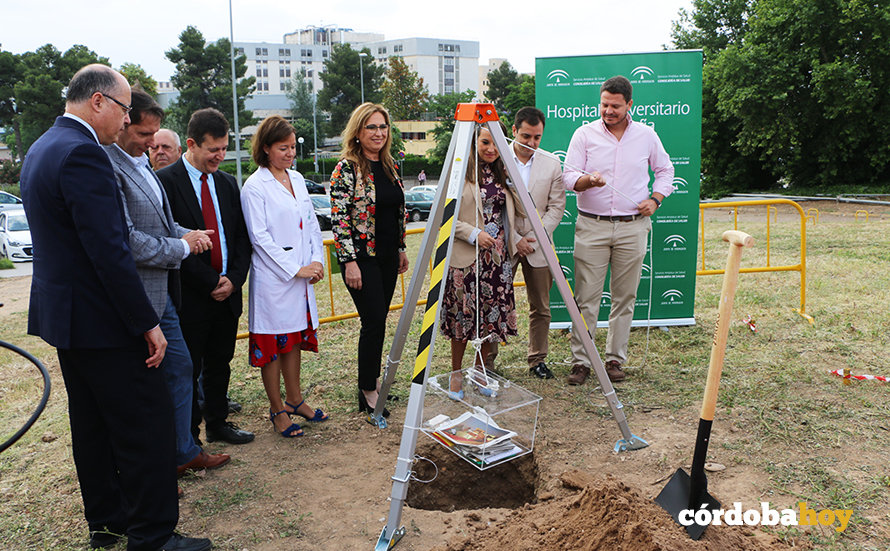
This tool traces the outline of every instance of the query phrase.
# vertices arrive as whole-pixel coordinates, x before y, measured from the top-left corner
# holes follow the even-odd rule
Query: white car
[[[18,209],[22,208],[22,200],[14,195],[4,191],[0,191],[0,211],[11,209]]]
[[[8,258],[14,261],[28,261],[33,260],[31,236],[29,226],[24,210],[20,208],[0,211],[0,258]]]
[[[438,190],[436,185],[432,185],[426,184],[428,185],[420,185],[410,188],[410,191],[429,191],[434,193]]]
[[[321,231],[332,230],[331,207],[330,198],[327,195],[311,194],[310,198],[312,202]]]

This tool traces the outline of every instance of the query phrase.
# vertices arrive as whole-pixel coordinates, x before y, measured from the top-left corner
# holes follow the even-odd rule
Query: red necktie
[[[211,265],[218,273],[222,273],[222,258],[218,224],[215,210],[209,188],[206,174],[202,174],[200,179],[202,184],[201,191],[202,214],[206,229],[214,232],[210,237],[212,242],[211,257]]]

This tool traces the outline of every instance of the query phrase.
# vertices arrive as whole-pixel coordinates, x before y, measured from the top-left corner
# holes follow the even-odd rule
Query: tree
[[[184,135],[190,115],[199,109],[211,107],[220,110],[230,122],[234,123],[232,99],[232,81],[230,51],[230,43],[228,39],[222,38],[212,43],[206,43],[202,34],[196,27],[188,26],[179,36],[180,42],[179,46],[166,52],[166,58],[175,64],[176,70],[171,79],[172,84],[179,92],[179,96],[169,108],[169,119],[173,129]],[[246,72],[246,57],[242,55],[235,58],[237,84],[236,86],[239,128],[243,128],[257,122],[252,113],[244,108],[245,99],[253,91],[256,77],[243,78]]]
[[[514,87],[521,85],[523,81],[517,71],[511,66],[509,62],[504,61],[498,68],[488,73],[487,77],[488,81],[488,89],[484,94],[487,100],[494,104],[497,111],[502,117],[507,118],[512,114],[504,103]]]
[[[429,104],[429,110],[436,115],[439,121],[432,131],[436,145],[428,154],[432,158],[442,162],[445,158],[452,136],[455,124],[454,116],[458,104],[470,102],[475,98],[475,92],[468,90],[462,93],[458,92],[437,95],[432,97]]]
[[[702,167],[701,193],[705,196],[720,196],[735,190],[750,190],[760,188],[775,181],[777,177],[763,163],[758,152],[746,154],[739,151],[734,143],[741,121],[735,114],[722,112],[717,108],[715,90],[716,76],[709,61],[729,45],[741,43],[748,29],[747,22],[753,14],[752,0],[693,0],[693,12],[680,9],[680,20],[673,22],[672,34],[674,46],[680,49],[702,49],[704,60],[703,74]]]
[[[736,154],[757,159],[773,176],[770,185],[779,181],[812,187],[842,184],[873,184],[887,181],[890,173],[890,102],[886,91],[890,88],[890,69],[887,65],[890,49],[886,38],[890,32],[890,7],[883,3],[865,3],[859,0],[840,0],[833,2],[798,0],[749,0],[741,40],[729,41],[723,49],[708,55],[705,74],[715,111],[722,123],[719,131],[732,136],[731,148]],[[737,1],[721,3],[737,7]],[[706,5],[722,4],[713,0]]]
[[[32,143],[43,133],[53,125],[56,117],[64,114],[65,100],[62,93],[76,71],[88,64],[95,63],[109,64],[107,58],[101,57],[84,46],[76,45],[62,53],[49,43],[32,52],[27,52],[19,56],[19,80],[14,86],[15,112],[12,123],[16,136],[17,152],[22,158]]]
[[[397,126],[393,125],[391,127],[391,135],[392,135],[390,151],[391,154],[398,163],[404,158],[404,141],[401,136],[401,131]]]
[[[15,139],[11,140],[7,136],[5,141],[12,141],[14,156],[21,150],[21,138],[16,117],[18,113],[16,108],[15,93],[15,84],[21,80],[22,67],[18,56],[10,52],[0,50],[0,128],[12,128]]]
[[[505,121],[507,117],[514,115],[522,107],[535,105],[535,77],[531,75],[520,75],[520,83],[508,86],[509,90],[507,95],[503,100],[504,110],[501,114],[508,128],[512,125]]]
[[[384,68],[375,64],[367,47],[361,51],[369,55],[364,60],[359,56],[359,52],[352,49],[349,44],[333,44],[330,56],[325,62],[325,70],[319,75],[324,87],[318,92],[318,108],[330,113],[330,124],[328,135],[339,135],[345,126],[351,113],[361,102],[361,81],[360,76],[363,72],[365,101],[379,103],[383,97],[380,90],[383,80]]]
[[[402,58],[394,56],[389,58],[389,65],[385,74],[386,80],[380,88],[383,95],[383,103],[389,111],[391,116],[394,120],[411,120],[418,119],[426,111],[430,96],[423,79],[414,71],[409,68]]]
[[[717,53],[731,44],[737,44],[741,42],[747,29],[747,21],[752,15],[752,0],[693,0],[693,12],[683,9],[679,10],[680,20],[672,22],[672,36],[675,46],[680,49],[702,49],[706,61],[712,55]]]
[[[294,75],[291,81],[287,83],[286,90],[286,95],[291,103],[291,111],[294,119],[311,119],[313,115],[313,87],[311,79],[307,77],[304,69],[301,69],[299,74]]]
[[[890,175],[890,103],[887,91],[890,87],[890,46],[886,39],[890,31],[890,7],[885,3],[866,4],[858,0],[813,3],[803,0],[759,1],[743,45],[727,47],[714,60],[717,106],[722,113],[737,113],[741,122],[736,143],[742,153],[759,152],[761,159],[778,169],[782,177],[794,185],[866,184],[884,182]]]
[[[148,74],[141,65],[132,63],[124,63],[118,70],[127,80],[132,85],[138,84],[145,91],[156,99],[158,94],[157,87],[157,81]]]
[[[313,121],[314,102],[312,81],[307,78],[305,71],[301,69],[300,73],[293,76],[292,80],[287,83],[286,95],[291,102],[291,112],[295,131],[298,138],[304,138],[303,151],[313,151],[316,130]]]

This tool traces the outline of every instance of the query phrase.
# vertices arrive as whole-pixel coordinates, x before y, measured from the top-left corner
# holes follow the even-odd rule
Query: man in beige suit
[[[512,131],[514,136],[513,157],[548,235],[552,235],[563,216],[566,201],[560,162],[551,156],[536,153],[543,134],[545,122],[544,113],[533,107],[523,107],[516,114]],[[528,359],[529,371],[536,376],[543,379],[553,378],[553,374],[545,362],[548,351],[548,336],[551,317],[549,302],[549,293],[553,280],[541,247],[552,246],[550,240],[530,242],[535,251],[530,254],[514,256],[514,262],[520,263],[526,286],[530,312]],[[517,231],[521,237],[535,237],[528,218],[517,218]]]

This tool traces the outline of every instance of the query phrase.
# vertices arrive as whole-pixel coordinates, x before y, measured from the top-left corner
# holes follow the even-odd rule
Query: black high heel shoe
[[[369,405],[365,397],[363,392],[359,388],[358,395],[358,408],[359,412],[366,412],[370,414],[374,413],[374,408]],[[384,408],[382,414],[384,418],[388,418],[390,414],[389,410],[385,407]]]

